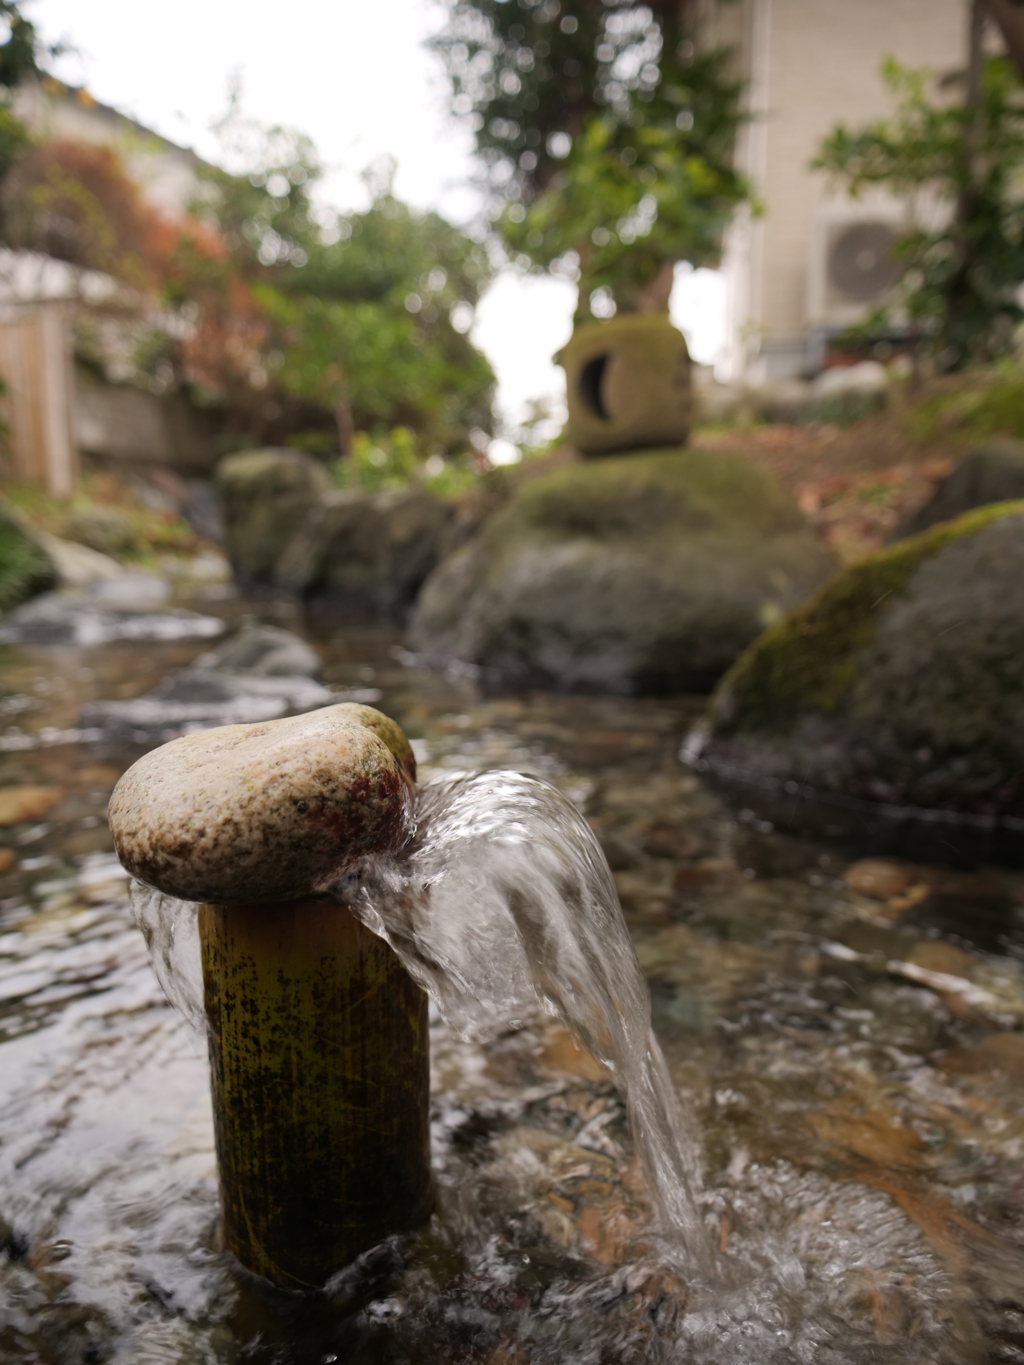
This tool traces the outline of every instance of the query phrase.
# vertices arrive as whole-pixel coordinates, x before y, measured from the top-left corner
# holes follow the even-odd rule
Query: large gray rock
[[[335,619],[404,620],[426,577],[435,568],[448,546],[455,514],[452,505],[419,489],[373,493],[335,490],[322,495],[304,520],[278,562],[275,578],[277,585],[303,595],[314,612]]]
[[[834,833],[843,827],[842,810],[874,805],[909,820],[925,812],[951,823],[1002,823],[1024,836],[1024,506],[1021,502],[977,509],[849,567],[787,620],[764,634],[723,679],[704,727],[692,737],[686,752],[695,763],[726,781],[784,795],[798,824],[818,799],[834,807]]]
[[[779,482],[740,457],[680,449],[628,455],[564,467],[525,485],[475,540],[447,559],[426,583],[414,612],[411,631],[413,647],[437,659],[458,659],[480,666],[485,676],[506,686],[536,685],[623,693],[709,686],[764,627],[803,600],[836,566]]]
[[[992,503],[1024,498],[1024,443],[1005,440],[968,454],[951,473],[938,484],[929,500],[902,522],[891,539],[899,540],[923,531],[936,524],[957,517],[970,509]]]
[[[272,584],[280,556],[320,497],[331,486],[327,469],[303,452],[286,449],[264,449],[237,453],[222,460],[216,470],[216,484],[222,503],[226,548],[236,579],[244,585]]]

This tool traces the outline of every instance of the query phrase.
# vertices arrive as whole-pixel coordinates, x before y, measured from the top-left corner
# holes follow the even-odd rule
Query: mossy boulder
[[[281,556],[273,576],[277,585],[303,596],[313,614],[334,621],[356,620],[403,621],[423,584],[448,548],[455,511],[453,505],[418,488],[375,492],[332,490],[318,498]]]
[[[557,358],[566,371],[568,419],[567,440],[584,455],[603,455],[682,443],[687,439],[693,416],[691,365],[685,339],[664,314],[633,314],[578,327]]]
[[[708,687],[765,626],[801,601],[836,567],[780,483],[740,457],[677,448],[570,465],[524,484],[475,539],[444,561],[425,583],[410,624],[413,647],[437,659],[454,658],[478,665],[487,678],[505,686],[535,685],[619,693]]]
[[[56,570],[48,555],[12,520],[0,513],[0,612],[9,610],[34,595],[54,586],[57,580]]]
[[[267,448],[242,452],[223,458],[216,471],[215,481],[223,512],[226,548],[236,579],[246,585],[272,583],[279,558],[322,493],[331,486],[327,470],[313,458],[297,450]]]
[[[805,604],[769,630],[733,665],[713,697],[706,726],[689,741],[688,753],[698,766],[726,781],[791,796],[790,806],[818,797],[839,807],[882,806],[891,814],[943,813],[966,824],[1017,820],[1024,835],[1024,547],[1024,501],[981,507],[849,566]]]

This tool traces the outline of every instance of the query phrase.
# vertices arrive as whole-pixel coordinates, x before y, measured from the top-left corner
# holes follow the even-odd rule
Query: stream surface
[[[319,642],[327,689],[381,706],[412,737],[424,779],[508,769],[550,781],[588,821],[605,852],[651,998],[654,1027],[699,1152],[698,1213],[717,1262],[711,1274],[675,1255],[655,1228],[648,1184],[630,1135],[623,1094],[558,1021],[538,1010],[467,1042],[436,1013],[432,1020],[433,1149],[440,1208],[427,1231],[374,1249],[311,1300],[269,1295],[233,1270],[218,1246],[216,1177],[204,1039],[165,1000],[129,911],[127,880],[112,853],[104,806],[121,771],[165,735],[152,705],[126,712],[99,705],[142,697],[210,648],[210,638],[147,640],[144,629],[129,640],[0,645],[0,957],[0,1361],[14,1365],[140,1365],[458,1362],[512,1365],[679,1361],[705,1365],[1024,1362],[1024,877],[1018,872],[895,866],[872,887],[850,867],[859,852],[776,832],[750,811],[732,811],[677,759],[703,698],[636,700],[558,696],[486,697],[470,681],[418,668],[387,631],[353,631]],[[233,625],[248,615],[299,629],[289,604],[241,602],[212,590],[192,608]],[[35,798],[3,807],[4,788],[37,787]]]

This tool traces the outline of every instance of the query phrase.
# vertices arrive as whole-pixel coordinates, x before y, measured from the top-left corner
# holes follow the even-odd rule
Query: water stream
[[[0,1360],[17,1365],[235,1365],[584,1362],[825,1363],[1024,1361],[1024,878],[1013,872],[909,866],[892,895],[869,897],[845,879],[857,852],[778,833],[751,812],[731,812],[675,757],[702,701],[493,696],[410,664],[387,633],[352,631],[320,644],[327,690],[374,700],[413,736],[424,780],[415,837],[396,864],[371,866],[337,893],[389,939],[440,1002],[432,1017],[433,1152],[440,1193],[438,1216],[423,1234],[384,1245],[339,1275],[319,1301],[267,1298],[233,1273],[218,1247],[216,1179],[204,1040],[166,1000],[130,914],[128,883],[113,857],[102,811],[119,772],[163,735],[151,705],[137,731],[114,721],[111,704],[143,697],[209,649],[209,641],[147,640],[10,644],[0,652],[0,790],[32,787],[37,800],[0,831],[0,1128]],[[164,942],[179,1005],[195,1002],[197,956],[186,906]],[[232,625],[248,610],[294,626],[285,608],[212,599],[191,606]],[[710,1240],[714,1266],[693,1263],[701,1235]],[[651,1018],[665,1063],[647,1043]]]

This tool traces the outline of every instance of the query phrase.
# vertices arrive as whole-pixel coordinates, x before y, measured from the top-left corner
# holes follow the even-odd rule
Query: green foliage
[[[334,461],[331,467],[332,478],[339,488],[373,492],[402,489],[418,482],[438,496],[458,496],[477,484],[479,476],[466,458],[444,459],[436,454],[424,459],[423,448],[415,433],[405,426],[372,434],[361,431],[354,436],[350,455]]]
[[[30,77],[39,75],[38,59],[40,55],[40,43],[33,23],[22,15],[18,0],[0,0],[0,24],[8,30],[8,36],[0,46],[0,86],[9,91],[15,89]]]
[[[486,249],[434,212],[416,212],[394,197],[388,175],[367,177],[374,198],[365,213],[327,217],[321,230],[307,241],[308,257],[297,278],[300,287],[321,297],[403,305],[422,322],[433,322],[455,310],[463,328],[484,287],[489,283],[493,270]]]
[[[517,201],[505,207],[497,224],[509,248],[548,268],[573,251],[580,260],[581,296],[599,308],[594,290],[606,290],[618,306],[626,307],[654,281],[662,264],[684,257],[698,265],[716,262],[723,234],[738,200],[737,179],[731,169],[713,164],[698,154],[682,153],[677,132],[665,127],[624,128],[608,118],[596,117],[588,124],[574,146],[561,176],[526,209]],[[636,155],[623,160],[626,150]]]
[[[5,104],[0,103],[0,179],[7,170],[18,161],[31,145],[31,139],[27,129],[21,120],[17,118]]]
[[[641,5],[622,0],[579,0],[512,5],[504,0],[452,0],[447,28],[435,42],[448,67],[455,111],[469,118],[491,197],[489,213],[506,245],[524,264],[579,274],[581,313],[634,307],[678,258],[705,265],[717,260],[723,231],[736,205],[747,197],[747,185],[732,167],[732,150],[739,121],[739,84],[727,75],[728,52],[698,50],[686,6],[667,2]]]
[[[397,427],[375,439],[364,432],[357,433],[354,439],[351,455],[335,462],[332,467],[332,475],[338,487],[373,491],[403,488],[415,479],[422,467],[414,433],[405,427]]]
[[[34,593],[53,585],[53,569],[44,553],[10,520],[0,513],[0,612],[9,610]]]
[[[0,98],[0,176],[9,161],[20,162],[8,179],[3,240],[108,273],[132,286],[138,305],[116,318],[85,312],[77,320],[79,350],[96,366],[160,391],[184,386],[196,402],[219,411],[223,448],[298,442],[326,457],[348,448],[353,432],[410,427],[425,452],[448,456],[469,450],[472,429],[490,430],[494,373],[468,338],[474,308],[493,271],[487,250],[435,213],[419,213],[395,199],[388,168],[367,174],[372,203],[362,212],[341,215],[313,197],[322,173],[315,147],[302,133],[278,126],[266,128],[242,116],[235,96],[220,126],[224,166],[195,166],[203,183],[187,216],[175,222],[151,208],[115,149],[71,140],[48,141],[32,148]],[[13,12],[9,0],[0,0],[0,18]]]
[[[31,140],[24,124],[13,114],[8,103],[11,93],[27,79],[40,74],[38,60],[41,54],[40,44],[34,25],[22,15],[17,0],[0,0],[0,27],[7,28],[8,36],[0,46],[0,111],[0,178],[29,148]]]
[[[953,102],[942,89],[931,96],[929,72],[910,70],[889,59],[882,73],[897,102],[896,115],[856,131],[839,125],[824,142],[814,166],[830,171],[855,195],[876,184],[930,208],[923,221],[902,236],[896,250],[903,272],[888,307],[867,321],[869,329],[903,314],[915,332],[930,339],[940,370],[952,370],[1008,352],[1023,314],[1016,293],[1024,274],[1024,201],[1020,194],[1020,176],[1024,158],[1024,85],[1005,59],[990,59],[983,64],[977,105]]]
[[[486,360],[472,345],[463,329],[491,269],[482,249],[435,213],[417,214],[387,192],[366,211],[335,222],[326,242],[320,233],[307,233],[300,262],[272,285],[255,286],[254,297],[277,327],[280,344],[271,359],[271,371],[288,393],[331,411],[340,403],[348,403],[356,430],[405,425],[415,429],[425,442],[448,450],[468,446],[470,429],[489,427],[493,374]]]
[[[880,608],[902,592],[919,565],[959,538],[971,535],[994,519],[1024,509],[1024,503],[1003,503],[984,506],[869,556],[843,570],[806,603],[767,631],[742,655],[724,677],[710,705],[719,733],[739,728],[768,732],[785,731],[799,716],[815,710],[830,714],[839,707],[857,676],[857,653],[872,640]]]
[[[195,213],[215,235],[216,250],[191,249],[185,242],[180,279],[171,285],[179,298],[198,297],[205,311],[206,333],[201,326],[191,344],[194,376],[207,391],[229,395],[236,407],[248,406],[250,431],[261,441],[302,432],[305,445],[313,439],[315,412],[337,425],[336,449],[347,444],[347,428],[369,432],[407,425],[425,445],[445,452],[467,447],[473,427],[490,428],[493,372],[467,337],[473,309],[492,272],[487,252],[436,213],[418,213],[394,198],[389,169],[367,175],[373,199],[365,212],[342,215],[316,205],[310,195],[321,171],[309,139],[280,128],[265,130],[237,118],[227,124],[229,171],[213,170]],[[260,415],[276,407],[288,431],[266,430]]]
[[[236,264],[256,271],[305,263],[309,244],[319,238],[319,225],[309,196],[323,174],[315,146],[304,133],[279,125],[265,127],[241,115],[238,91],[232,91],[227,114],[215,126],[221,142],[223,166],[199,165],[198,172],[208,188],[194,207],[197,216],[215,230],[225,250]]]

